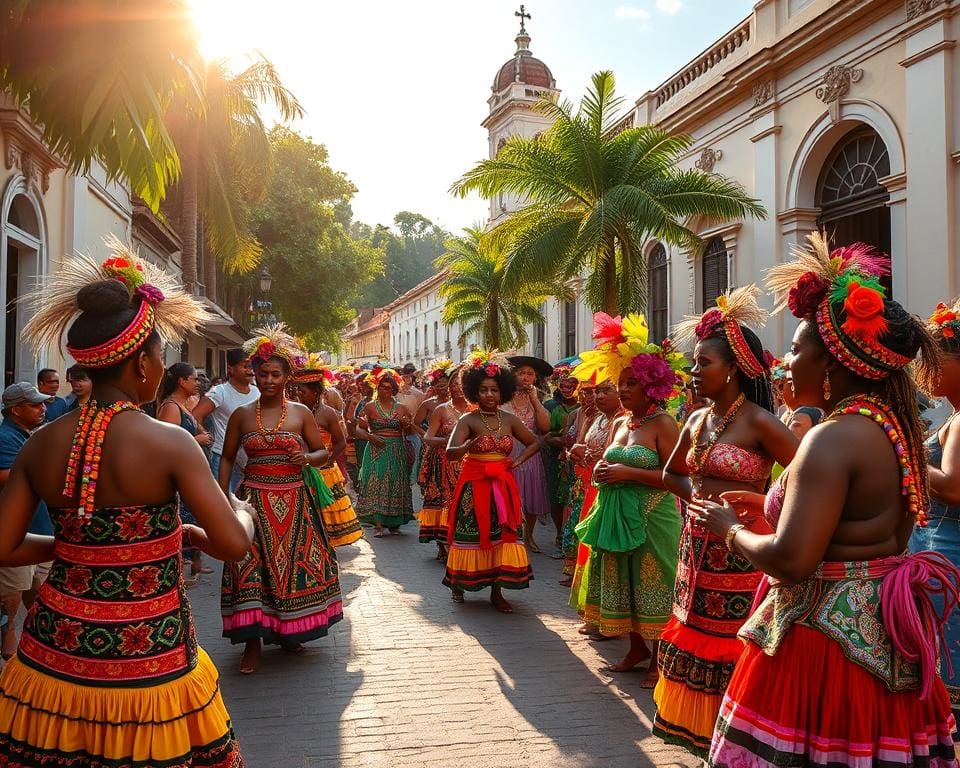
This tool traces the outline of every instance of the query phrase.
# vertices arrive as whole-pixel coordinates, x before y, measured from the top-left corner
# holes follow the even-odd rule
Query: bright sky
[[[449,195],[449,185],[487,153],[486,132],[480,127],[495,72],[514,54],[518,20],[513,16],[520,3],[509,0],[269,0],[191,0],[202,49],[207,58],[236,58],[252,50],[259,50],[275,64],[282,78],[303,104],[308,115],[293,127],[328,147],[333,168],[344,171],[359,190],[352,203],[357,220],[389,224],[398,210],[417,211],[452,231],[486,219],[488,205],[478,198],[462,200]],[[748,15],[755,0],[529,0],[531,50],[550,67],[564,98],[578,102],[593,72],[611,68],[617,76],[618,90],[631,104]]]

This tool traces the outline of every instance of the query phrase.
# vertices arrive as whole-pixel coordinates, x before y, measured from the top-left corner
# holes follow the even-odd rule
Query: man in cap
[[[2,421],[0,425],[0,489],[5,484],[18,453],[32,432],[44,424],[46,404],[54,400],[51,396],[43,393],[27,381],[9,385],[2,393]],[[31,605],[36,591],[47,577],[51,563],[35,565],[0,568],[0,606],[9,619],[9,626],[2,645],[2,656],[4,660],[9,659],[16,651],[17,643],[14,621],[21,602]],[[53,536],[53,527],[46,505],[41,501],[28,529],[29,533]]]
[[[37,375],[37,387],[40,392],[53,398],[46,406],[45,422],[49,423],[66,413],[69,409],[66,400],[58,395],[60,380],[58,372],[51,368],[42,368]]]

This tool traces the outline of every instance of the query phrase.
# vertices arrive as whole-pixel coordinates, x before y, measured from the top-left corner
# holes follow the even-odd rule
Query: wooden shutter
[[[668,284],[668,269],[666,249],[660,242],[652,250],[648,258],[647,305],[647,315],[651,336],[651,341],[658,344],[669,335]]]
[[[727,261],[727,254],[722,238],[717,237],[710,240],[707,244],[702,262],[702,311],[712,308],[715,304],[717,297],[726,291],[728,286]]]

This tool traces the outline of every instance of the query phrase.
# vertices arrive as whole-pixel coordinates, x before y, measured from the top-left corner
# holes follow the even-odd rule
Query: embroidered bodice
[[[371,431],[376,432],[391,431],[402,432],[402,427],[399,419],[396,415],[396,404],[389,414],[384,412],[378,403],[374,403],[377,416],[369,419],[369,424]]]
[[[784,475],[781,475],[773,484],[770,488],[765,498],[764,507],[764,517],[775,530],[778,524],[785,498]]]
[[[511,454],[513,447],[513,439],[510,435],[505,435],[497,437],[489,434],[483,434],[474,445],[471,452],[474,453],[495,453],[507,456]]]
[[[638,445],[625,446],[614,444],[608,447],[604,454],[604,459],[609,463],[615,463],[641,469],[656,469],[661,465],[658,453],[647,446]]]
[[[18,655],[21,661],[48,674],[86,686],[138,686],[158,684],[187,674],[197,664],[197,646],[190,609],[181,579],[182,535],[176,499],[160,505],[94,509],[88,520],[74,508],[50,509],[55,532],[55,557],[51,570],[26,618]]]
[[[710,451],[704,464],[702,473],[704,477],[742,482],[759,482],[765,480],[770,476],[774,463],[773,459],[753,451],[728,443],[717,443]],[[693,448],[687,454],[688,469],[693,470]]]
[[[249,458],[244,471],[244,485],[252,487],[266,487],[275,488],[278,483],[303,484],[303,468],[291,462],[289,453],[292,448],[303,449],[303,444],[299,434],[283,431],[266,433],[252,432],[244,434],[242,438],[243,448]]]
[[[529,408],[519,411],[515,408],[512,401],[502,407],[503,410],[517,416],[528,429],[535,434],[539,434],[539,430],[537,426],[536,413],[532,405]]]

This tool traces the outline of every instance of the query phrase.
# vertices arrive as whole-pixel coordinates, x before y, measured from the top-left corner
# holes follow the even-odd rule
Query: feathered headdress
[[[80,365],[89,368],[102,368],[114,365],[130,356],[140,348],[154,329],[167,341],[177,342],[211,318],[203,304],[186,292],[175,278],[148,262],[141,262],[137,254],[115,236],[111,235],[105,241],[112,256],[100,264],[90,256],[76,255],[65,258],[58,270],[46,278],[38,289],[19,299],[28,306],[32,316],[23,329],[36,354],[48,346],[59,346],[65,331],[79,311],[76,294],[85,286],[105,280],[115,279],[124,284],[130,294],[131,305],[138,308],[136,316],[118,337],[90,350],[67,347],[71,355]]]
[[[646,394],[654,401],[665,401],[675,395],[683,385],[683,372],[687,362],[685,357],[673,349],[668,338],[662,346],[649,342],[649,333],[645,318],[642,314],[630,314],[623,318],[600,312],[594,314],[594,325],[592,336],[597,342],[594,350],[580,353],[581,363],[574,368],[573,376],[583,382],[591,381],[596,384],[606,381],[618,382],[622,372],[630,367],[643,384]]]
[[[939,303],[928,321],[927,328],[934,336],[946,339],[960,338],[960,298],[952,306],[948,306],[943,303]]]
[[[788,308],[795,317],[815,320],[827,349],[846,367],[866,379],[880,380],[909,364],[911,359],[892,350],[882,343],[881,338],[889,329],[885,313],[887,293],[879,278],[889,274],[889,259],[868,244],[860,243],[831,250],[825,233],[815,232],[808,236],[809,245],[805,248],[796,247],[791,251],[796,260],[770,268],[767,274],[767,285],[774,293],[777,304],[775,311]]]
[[[566,379],[573,377],[573,371],[575,366],[568,363],[559,363],[553,367],[553,371],[548,380],[552,385],[559,385],[560,382]]]
[[[452,375],[456,368],[456,364],[451,359],[445,358],[439,358],[430,363],[425,372],[426,377],[432,382],[435,382],[441,378],[448,378]]]
[[[254,337],[243,344],[244,351],[254,360],[266,361],[272,357],[280,358],[286,362],[293,373],[297,373],[303,369],[307,359],[294,337],[287,332],[287,326],[283,323],[277,323],[253,330]]]
[[[392,378],[398,386],[402,383],[402,378],[400,373],[392,368],[384,367],[378,365],[373,368],[367,378],[368,383],[376,390],[380,383],[387,378]]]
[[[298,383],[321,383],[326,384],[335,382],[335,377],[324,359],[319,353],[311,352],[306,357],[303,369],[297,374],[295,378]]]
[[[469,368],[478,369],[482,368],[490,376],[495,376],[502,370],[510,370],[511,366],[509,362],[506,354],[502,353],[495,349],[491,350],[476,349],[469,354],[464,364]]]
[[[677,344],[683,347],[691,346],[695,343],[717,335],[722,332],[733,352],[738,366],[748,378],[756,378],[765,375],[767,365],[751,351],[742,331],[742,325],[753,329],[761,327],[766,323],[767,313],[759,306],[758,299],[761,290],[753,283],[724,293],[717,298],[716,305],[699,316],[687,316],[676,328],[674,336]]]

